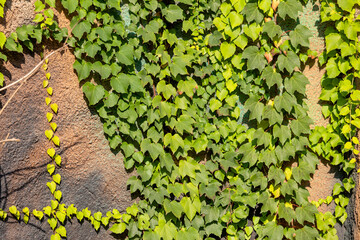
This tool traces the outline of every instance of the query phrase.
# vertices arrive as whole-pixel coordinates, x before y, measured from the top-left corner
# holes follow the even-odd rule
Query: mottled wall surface
[[[62,177],[60,188],[63,194],[63,204],[74,204],[80,209],[87,207],[91,210],[105,212],[114,208],[123,210],[133,202],[130,195],[126,188],[126,182],[130,174],[124,170],[121,155],[113,153],[110,149],[104,135],[99,117],[88,108],[76,76],[72,70],[73,56],[69,51],[57,54],[49,63],[49,71],[52,77],[49,85],[55,90],[52,100],[59,105],[59,114],[53,119],[59,125],[56,135],[60,136],[61,146],[58,152],[63,157],[63,166],[58,172]],[[46,91],[42,89],[43,71],[39,72],[28,80],[0,117],[0,140],[5,138],[8,133],[10,138],[18,138],[22,142],[13,142],[0,145],[0,208],[7,208],[12,205],[34,209],[40,209],[49,204],[52,197],[46,185],[50,178],[46,170],[46,166],[50,161],[45,150],[52,145],[46,139],[44,132],[49,127],[45,115],[49,109],[45,104]],[[52,232],[48,224],[32,219],[28,225],[11,220],[6,223],[0,222],[0,239],[48,239]],[[304,73],[308,78],[310,83],[307,87],[309,114],[314,121],[314,125],[326,125],[327,121],[322,118],[321,111],[321,106],[318,102],[321,90],[320,82],[325,70],[320,68],[315,60],[312,65],[305,68]],[[332,194],[333,185],[341,180],[341,176],[336,173],[337,169],[332,167],[322,160],[308,188],[311,195],[310,200],[317,200]],[[15,30],[17,26],[30,23],[33,16],[33,1],[8,0],[7,5],[8,9],[5,18],[1,23],[0,30],[8,34]],[[320,52],[324,50],[324,27],[320,23],[320,7],[309,3],[301,14],[299,19],[301,23],[309,27],[314,36],[310,39],[311,49]],[[5,74],[7,83],[17,80],[33,68],[40,60],[39,56],[28,53],[24,55],[12,55],[8,63],[0,69]],[[68,239],[113,239],[113,236],[102,228],[98,234],[87,221],[81,225],[75,220],[66,225],[68,232]],[[346,227],[338,227],[339,239],[352,239],[355,226],[355,202],[359,202],[359,196],[354,195],[350,202],[348,209],[349,218]],[[15,88],[0,93],[0,108],[5,103]],[[56,14],[60,22],[60,26],[68,26],[68,21],[62,12]],[[328,206],[324,205],[319,209],[324,212],[334,210],[334,204]],[[60,46],[52,46],[52,49],[46,49],[48,53]]]

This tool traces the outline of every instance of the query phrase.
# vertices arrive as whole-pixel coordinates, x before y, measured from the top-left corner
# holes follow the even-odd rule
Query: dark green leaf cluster
[[[307,27],[300,25],[290,32],[288,41],[282,38],[284,30],[273,19],[265,23],[264,18],[270,18],[278,14],[282,18],[297,18],[297,13],[301,8],[297,1],[288,0],[279,5],[278,13],[267,3],[247,3],[243,1],[154,1],[131,1],[125,4],[115,1],[95,1],[63,2],[68,11],[78,13],[72,20],[73,37],[70,41],[77,59],[74,65],[80,80],[94,79],[98,84],[88,82],[82,87],[90,105],[95,106],[104,123],[104,131],[113,149],[122,149],[126,169],[136,169],[138,175],[130,178],[128,182],[131,192],[141,194],[140,212],[149,216],[141,221],[147,228],[139,228],[140,219],[131,219],[127,227],[129,238],[156,238],[173,239],[196,230],[195,238],[218,237],[249,238],[252,233],[276,239],[293,236],[317,236],[317,231],[309,229],[315,224],[316,208],[307,201],[308,191],[300,185],[309,180],[318,162],[317,158],[307,150],[310,120],[304,100],[307,80],[300,70],[306,62],[298,56],[309,47],[309,35]],[[248,129],[240,120],[241,111],[238,104],[244,104],[249,114]],[[298,161],[298,166],[286,169],[285,165]],[[297,230],[293,228],[295,223],[304,227]]]

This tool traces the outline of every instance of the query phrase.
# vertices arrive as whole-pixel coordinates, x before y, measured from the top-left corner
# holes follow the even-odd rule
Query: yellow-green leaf
[[[346,142],[344,146],[344,148],[350,150],[352,147],[352,143],[350,142]]]
[[[285,168],[284,175],[285,173],[286,180],[290,180],[290,179],[292,175],[292,169],[290,167],[286,167],[288,168]]]
[[[47,170],[50,175],[52,175],[54,173],[55,169],[55,165],[53,164],[48,164],[47,166]]]
[[[43,88],[46,88],[48,86],[49,82],[46,80],[44,80],[43,83]]]
[[[52,235],[51,234],[51,239],[49,240],[61,240],[61,236],[57,233],[56,233]]]
[[[51,99],[48,97],[45,99],[46,105],[49,105],[51,103]]]
[[[351,128],[349,124],[345,124],[347,125],[344,125],[342,129],[342,133],[345,134],[349,133],[351,130]]]
[[[50,73],[46,73],[46,78],[49,80],[51,76],[51,74]]]
[[[49,182],[47,182],[46,186],[47,185],[49,189],[52,194],[55,192],[56,188],[56,183],[53,181]]]
[[[49,148],[47,151],[48,154],[52,159],[55,155],[55,150],[53,148]]]
[[[28,207],[24,207],[26,208],[22,208],[24,209],[22,210],[25,215],[29,216],[30,212]]]
[[[64,226],[59,226],[56,230],[56,232],[60,234],[62,236],[60,237],[66,238],[66,232],[67,234],[66,229]]]
[[[51,130],[46,130],[45,133],[46,137],[50,140],[51,140],[52,136],[53,138],[54,132]]]
[[[48,122],[51,122],[53,118],[53,114],[51,113],[47,113],[46,117],[47,117]]]
[[[53,94],[53,90],[50,86],[48,89],[47,87],[47,91],[50,96],[54,95]]]
[[[60,201],[62,197],[62,192],[58,190],[56,192],[55,190],[54,196],[56,200]]]
[[[60,155],[56,155],[54,159],[56,164],[59,166],[61,165],[61,156]]]
[[[14,206],[9,207],[9,209],[10,213],[14,215],[16,218],[17,219],[21,218],[20,217],[20,213],[17,209],[16,206],[12,205]]]
[[[55,183],[60,184],[61,182],[61,175],[59,174],[55,174],[54,176],[53,174],[53,179]]]
[[[53,111],[53,112],[57,114],[58,112],[58,106],[55,102],[54,104],[50,104],[52,105],[50,106]]]
[[[57,128],[57,124],[53,122],[51,124],[50,122],[50,126],[54,132],[55,132]]]
[[[230,93],[234,91],[236,88],[237,86],[238,85],[231,80],[227,80],[229,81],[226,81],[226,87],[229,91]]]
[[[55,135],[52,140],[55,145],[58,146],[60,145],[60,141],[59,137]]]

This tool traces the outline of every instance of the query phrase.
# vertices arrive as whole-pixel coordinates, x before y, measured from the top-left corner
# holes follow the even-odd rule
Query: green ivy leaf
[[[67,232],[65,227],[64,226],[60,226],[56,229],[56,233],[58,233],[61,237],[66,238],[66,234]]]
[[[183,75],[189,74],[188,73],[186,66],[190,63],[187,57],[186,56],[182,56],[180,57],[173,57],[172,59],[172,63],[169,64],[170,70],[172,75],[174,75],[174,77],[177,77],[178,74]]]
[[[295,217],[295,212],[292,208],[288,206],[289,204],[280,203],[279,206],[278,215],[279,213],[279,218],[282,218],[286,220],[286,222],[291,223],[291,222],[296,216]]]
[[[288,93],[293,94],[294,94],[295,91],[301,94],[305,95],[306,89],[306,85],[310,83],[309,81],[303,73],[299,72],[295,72],[291,78],[286,78],[284,82],[285,88]],[[294,103],[295,104],[297,102],[292,101],[292,103]]]
[[[96,54],[100,51],[101,51],[101,47],[98,44],[90,42],[89,40],[84,46],[84,49],[86,53],[90,58],[94,58]]]
[[[267,63],[267,62],[264,56],[264,50],[260,49],[259,51],[259,48],[255,46],[250,46],[246,48],[243,53],[242,56],[243,59],[248,59],[247,63],[248,69],[248,70],[257,69],[260,71],[262,71]]]
[[[124,232],[126,229],[126,224],[123,222],[119,223],[117,223],[113,224],[111,228],[109,230],[114,233],[116,234],[120,234]]]
[[[268,239],[270,240],[282,239],[283,237],[283,226],[279,225],[278,226],[275,222],[271,221],[272,222],[267,223],[264,228],[262,234],[269,237]],[[311,239],[313,238],[308,238]]]
[[[331,51],[339,48],[343,42],[341,35],[338,33],[330,33],[325,36],[326,48],[326,53],[329,53]]]
[[[355,0],[338,0],[338,2],[337,2],[340,8],[344,10],[344,11],[351,12],[353,10],[353,6],[358,2]]]
[[[300,68],[300,62],[299,58],[294,52],[290,51],[291,52],[288,52],[286,56],[284,55],[283,54],[278,57],[277,65],[281,71],[284,71],[285,68],[289,73],[292,73],[294,71],[295,67]]]
[[[171,96],[175,96],[176,94],[176,89],[170,84],[165,84],[167,83],[163,80],[157,84],[157,91],[160,95],[161,92],[167,101]]]
[[[55,8],[55,4],[56,0],[45,0],[45,3],[49,5],[51,7]]]
[[[98,103],[101,99],[102,100],[105,94],[105,89],[100,85],[95,85],[89,82],[88,82],[83,85],[83,91],[88,100],[90,105],[94,105]]]
[[[291,132],[289,127],[288,126],[280,125],[280,128],[278,124],[275,124],[273,128],[273,134],[274,138],[279,138],[280,141],[282,145],[288,140],[290,140],[291,136]]]
[[[197,211],[195,205],[194,207],[193,203],[189,197],[183,197],[180,202],[181,206],[182,206],[185,213],[189,220],[192,221],[195,216]]]
[[[297,230],[296,229],[295,235],[296,233],[296,240],[302,240],[315,239],[319,237],[319,234],[317,230],[308,226],[303,226],[305,227]]]
[[[288,0],[286,1],[281,1],[278,7],[279,16],[284,19],[285,19],[286,16],[288,16],[293,19],[296,19],[298,16],[298,12],[301,11],[302,11],[302,6],[300,2],[296,0]]]
[[[277,26],[274,21],[268,21],[270,22],[266,22],[263,27],[263,32],[267,33],[267,34],[273,41],[276,36],[281,36],[282,33],[281,28],[278,24]]]
[[[307,204],[307,205],[301,207],[297,207],[295,211],[296,213],[296,219],[300,224],[304,225],[305,220],[306,221],[312,223],[314,223],[315,219],[315,214],[319,212],[318,211],[315,206],[311,204]]]
[[[290,37],[291,44],[296,48],[300,45],[303,46],[308,47],[310,46],[309,41],[309,39],[312,35],[310,31],[306,26],[302,25],[297,25],[293,32],[292,30],[289,35]]]
[[[79,3],[79,1],[77,0],[61,0],[61,2],[65,9],[66,8],[68,10],[69,14],[73,13],[76,9]]]
[[[220,50],[223,56],[224,60],[225,60],[231,57],[235,54],[236,48],[236,46],[232,43],[223,42],[220,47]]]
[[[282,85],[282,77],[280,73],[276,72],[276,69],[271,67],[272,66],[267,66],[263,71],[261,77],[266,80],[265,81],[269,88],[276,84],[277,84],[278,87]]]
[[[165,221],[164,217],[160,214],[158,215],[160,215],[158,223],[158,226],[155,227],[155,233],[159,234],[160,237],[165,240],[171,240],[175,238],[177,231],[175,226],[171,221],[167,222]]]
[[[291,129],[296,136],[300,136],[302,134],[310,134],[310,130],[309,126],[311,122],[311,120],[308,116],[304,116],[304,117],[291,121],[290,126]]]
[[[130,65],[134,63],[134,48],[133,46],[128,44],[125,44],[120,47],[119,51],[117,51],[115,55],[116,55],[116,59],[121,63],[125,65]]]
[[[84,61],[80,60],[81,61],[76,60],[73,65],[73,67],[77,72],[79,80],[80,81],[89,77],[92,68],[92,64],[89,62]]]
[[[208,140],[206,136],[207,135],[202,134],[201,137],[198,138],[194,141],[193,146],[197,154],[198,153],[202,151],[205,151],[208,145]]]
[[[255,20],[257,23],[261,23],[261,21],[263,21],[264,16],[259,9],[258,4],[256,3],[247,3],[245,6],[245,7],[242,12],[245,14],[246,18],[249,23]]]
[[[183,12],[183,11],[179,6],[172,4],[171,4],[166,8],[162,10],[162,11],[167,21],[174,23],[175,21],[184,19]]]
[[[83,20],[76,25],[72,31],[72,33],[76,38],[81,39],[83,37],[84,33],[89,34],[89,33],[91,29],[91,25],[89,21],[85,20]],[[71,0],[71,2],[77,2],[72,0]]]
[[[195,179],[196,177],[195,171],[198,170],[199,170],[199,165],[193,160],[189,158],[186,160],[180,160],[179,165],[179,172],[182,177],[184,177],[188,176]]]

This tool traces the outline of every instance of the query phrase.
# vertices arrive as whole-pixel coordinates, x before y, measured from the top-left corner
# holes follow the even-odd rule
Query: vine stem
[[[24,84],[39,68],[45,61],[45,60],[49,58],[56,53],[61,51],[69,45],[65,44],[63,46],[54,51],[53,51],[49,54],[41,61],[28,73],[24,76],[18,80],[9,85],[5,87],[0,89],[0,92],[16,84],[21,82],[20,86],[18,87],[8,100],[0,111],[0,115],[1,115],[10,102],[19,90]]]
[[[20,142],[20,139],[18,139],[12,138],[14,139],[10,139],[0,140],[0,145],[1,143],[12,142]]]
[[[26,80],[22,82],[19,87],[18,87],[7,101],[3,107],[0,111],[0,117],[1,115],[4,111],[5,109],[16,94],[19,90],[24,84],[26,81]]]
[[[54,51],[49,54],[33,68],[31,71],[21,78],[5,87],[1,88],[0,91],[0,92],[5,90],[18,83],[24,80],[26,80],[34,74],[38,69],[45,61],[45,60],[49,58],[54,54],[62,50],[66,47],[67,47],[67,44],[65,44],[65,45]]]
[[[2,142],[4,143],[0,144],[0,151],[2,151],[2,149],[4,146],[6,142]],[[9,132],[6,137],[5,140],[7,140],[10,135],[10,132]]]

